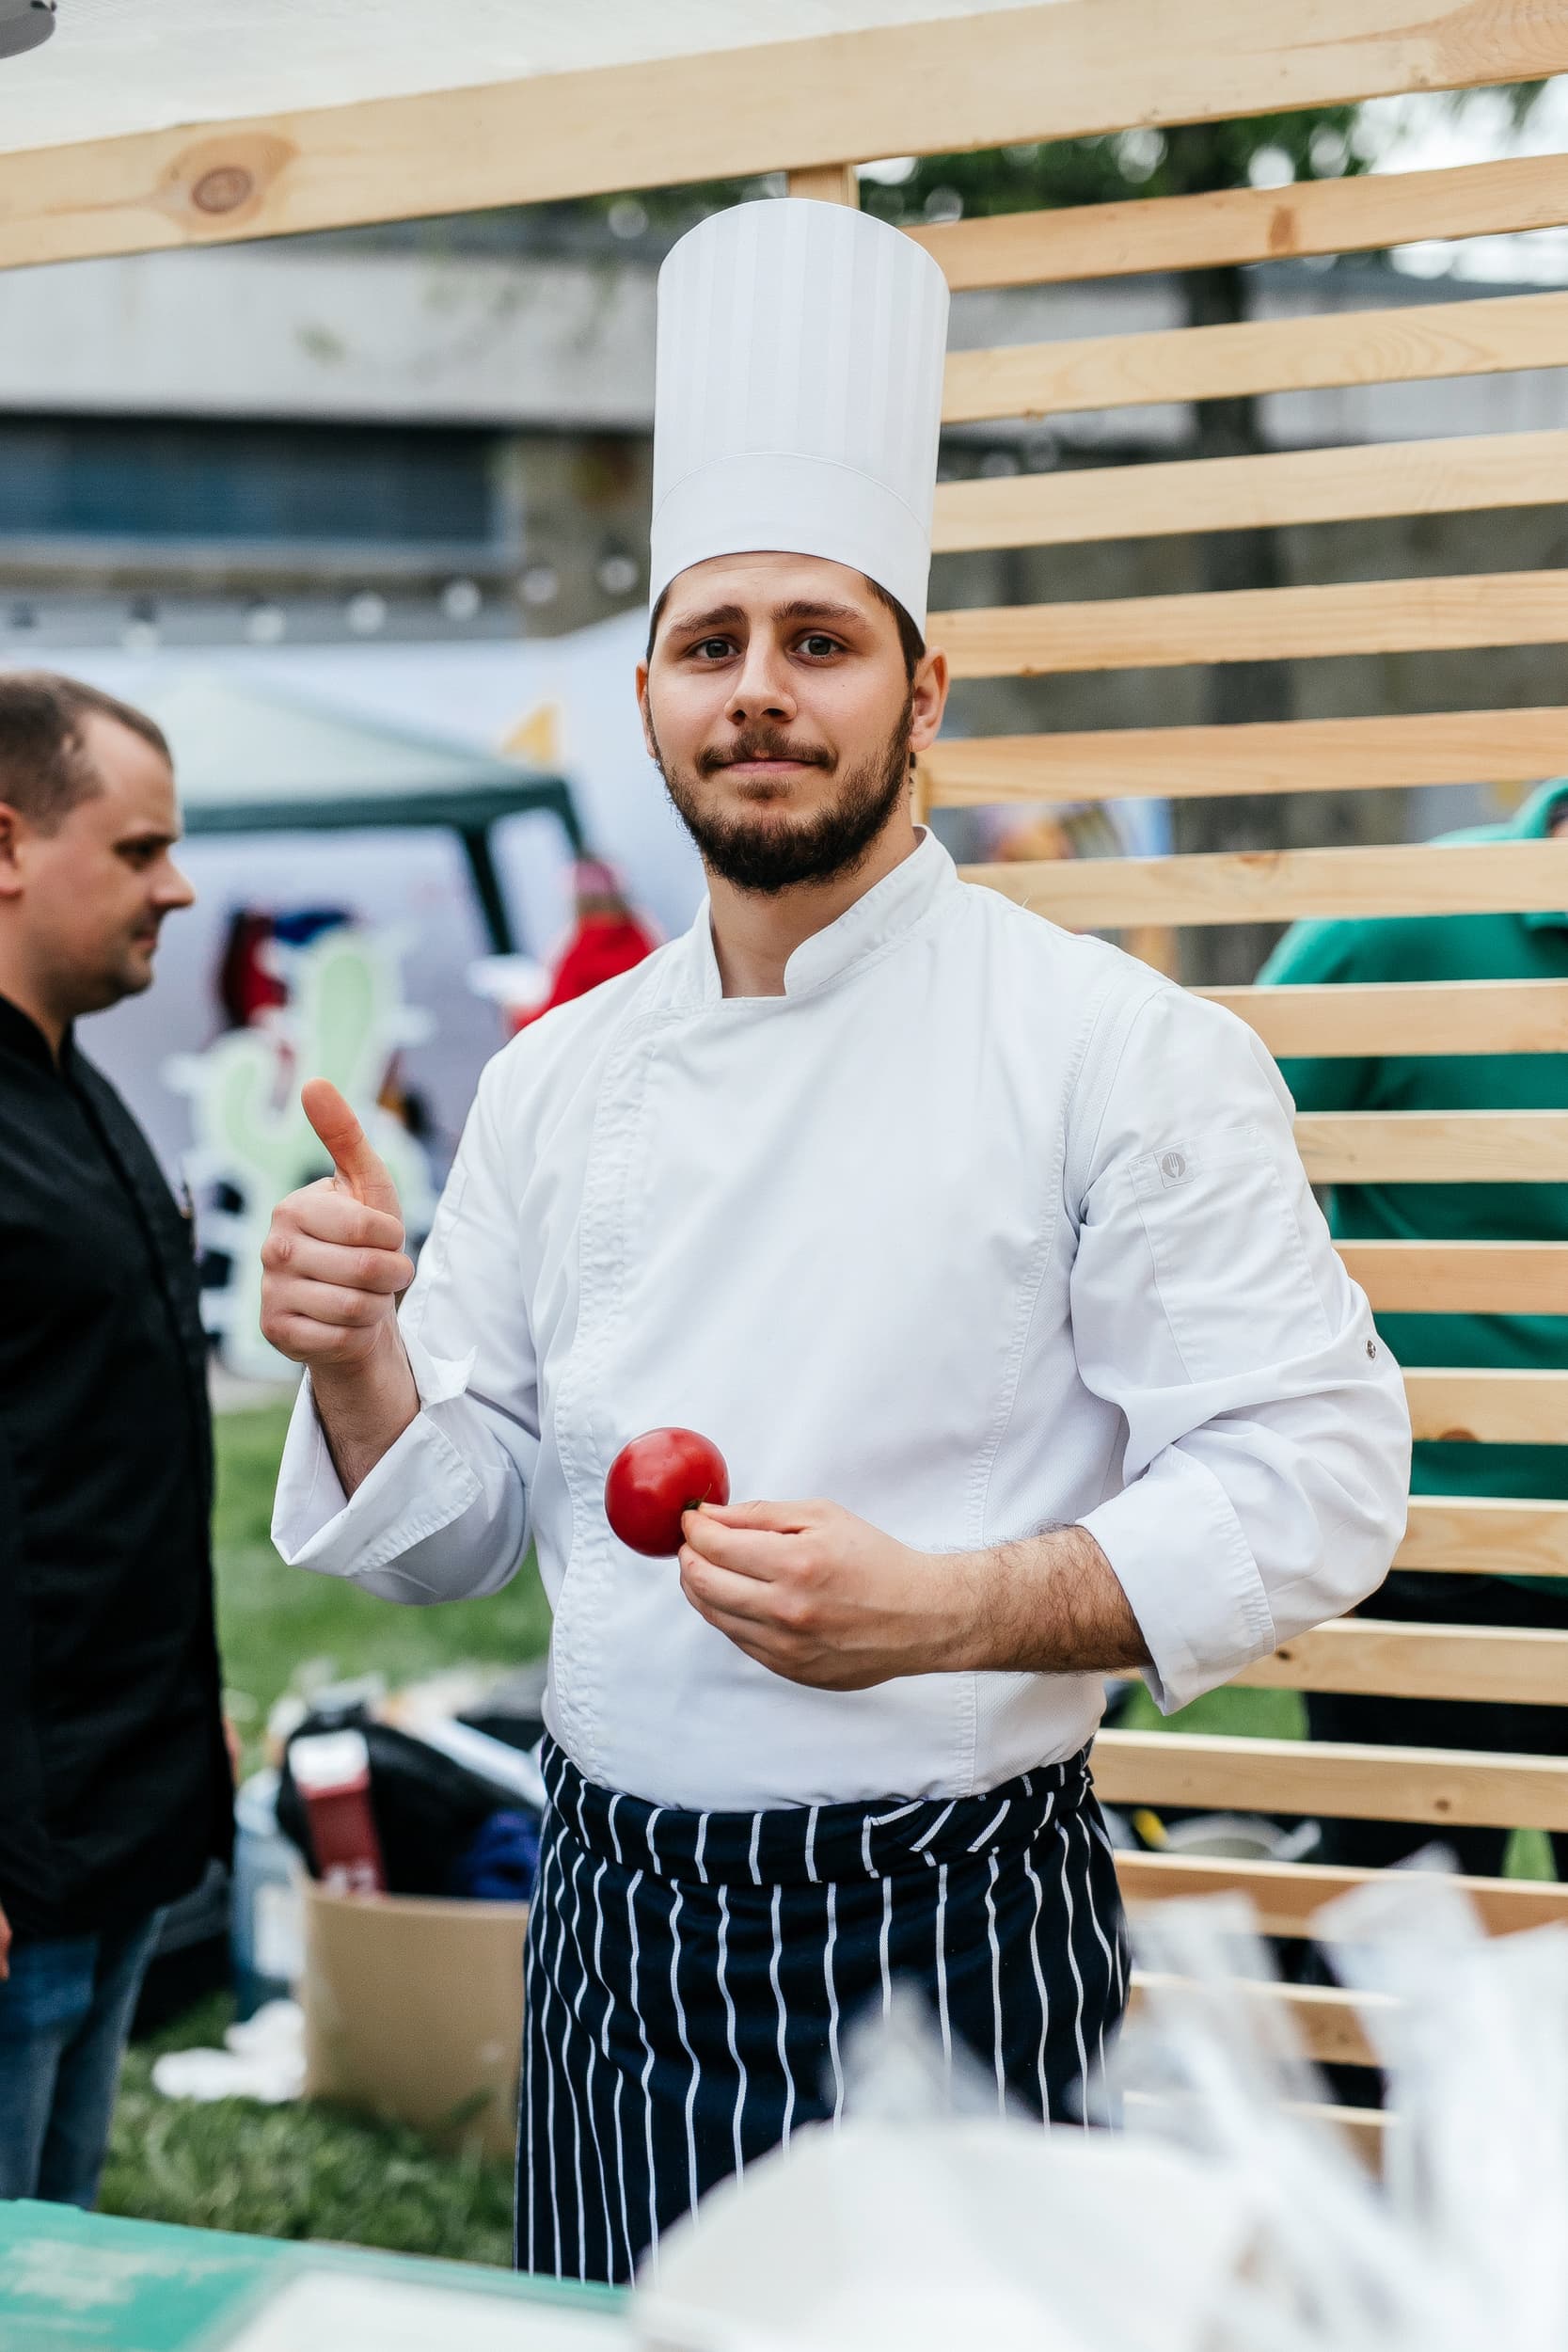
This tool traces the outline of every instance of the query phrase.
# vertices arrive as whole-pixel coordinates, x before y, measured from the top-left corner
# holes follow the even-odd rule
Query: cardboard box
[[[515,2149],[523,2003],[523,1952],[528,1909],[522,1904],[334,1894],[312,1880],[305,1886],[305,1970],[300,1996],[306,2018],[307,2094],[413,2125],[446,2145],[479,2143],[486,2153],[506,2156]]]

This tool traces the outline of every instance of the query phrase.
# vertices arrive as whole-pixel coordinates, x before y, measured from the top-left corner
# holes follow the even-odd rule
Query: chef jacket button
[[[1372,1340],[1369,1339],[1366,1343],[1366,1352],[1370,1359],[1375,1359],[1376,1354],[1376,1345]]]

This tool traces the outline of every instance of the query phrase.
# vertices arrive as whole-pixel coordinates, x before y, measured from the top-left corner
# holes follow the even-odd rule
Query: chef
[[[708,2186],[843,2104],[845,2031],[906,1980],[926,1994],[942,2051],[982,2068],[998,2102],[1078,2119],[1127,1994],[1123,1921],[1087,1767],[1106,1673],[1141,1670],[1163,1708],[1177,1708],[1377,1586],[1403,1529],[1410,1437],[1400,1375],[1330,1244],[1292,1143],[1291,1100],[1253,1033],[1129,958],[970,885],[911,813],[910,763],[938,734],[948,670],[923,639],[947,299],[939,269],[911,240],[850,209],[784,199],[721,213],[680,241],[660,275],[650,647],[636,679],[649,750],[703,857],[710,891],[688,934],[527,1030],[487,1067],[413,1286],[395,1191],[340,1097],[317,1082],[306,1101],[338,1173],[281,1204],[266,1246],[265,1331],[307,1371],[280,1472],[274,1536],[286,1560],[407,1604],[497,1592],[533,1545],[553,1611],[545,1770],[550,1799],[528,1948],[518,2260],[559,2275],[624,2280]],[[634,1435],[671,1423],[700,1431],[726,1456],[738,1502],[687,1513],[679,1559],[653,1562],[616,1540],[602,1501],[610,1463]]]

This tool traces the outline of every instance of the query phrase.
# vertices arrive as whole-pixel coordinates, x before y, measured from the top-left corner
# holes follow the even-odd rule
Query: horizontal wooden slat
[[[920,771],[928,806],[998,804],[1010,801],[1199,798],[1471,783],[1534,783],[1568,770],[1568,705],[1498,710],[1470,710],[1337,719],[981,737],[941,739],[920,755]]]
[[[1419,1496],[1410,1499],[1407,1531],[1393,1564],[1400,1569],[1449,1573],[1548,1577],[1568,1576],[1568,1502],[1521,1498],[1474,1502],[1458,1498]]]
[[[1361,2020],[1362,2007],[1392,2008],[1386,1996],[1361,1996],[1336,1987],[1300,1986],[1237,1979],[1233,1988],[1238,2001],[1255,2000],[1285,2013],[1302,2053],[1321,2064],[1371,2065],[1377,2063]],[[1132,1975],[1130,2007],[1133,2012],[1144,2007],[1151,1994],[1180,1988],[1183,1979],[1136,1968]]]
[[[1309,2123],[1333,2129],[1375,2179],[1386,2168],[1388,2137],[1402,2128],[1400,2119],[1379,2108],[1352,2107],[1322,2102],[1300,2103],[1285,2102],[1286,2111],[1300,2116]],[[1130,2122],[1140,2113],[1150,2118],[1168,2116],[1175,2120],[1199,2104],[1192,2095],[1129,2089],[1123,2092],[1123,2105]]]
[[[949,424],[1346,386],[1465,377],[1568,363],[1568,295],[1554,291],[1234,324],[950,353],[946,366],[942,417]]]
[[[1316,1912],[1338,1896],[1384,1877],[1381,1871],[1340,1866],[1218,1861],[1182,1854],[1117,1851],[1116,1863],[1123,1897],[1130,1904],[1240,1893],[1252,1903],[1261,1932],[1289,1937],[1307,1933]],[[1568,1884],[1459,1876],[1446,1881],[1471,1900],[1490,1934],[1514,1933],[1545,1924],[1568,1924]]]
[[[1568,1182],[1568,1111],[1373,1113],[1316,1113],[1297,1116],[1295,1138],[1308,1175],[1315,1184]]]
[[[927,641],[945,651],[953,675],[959,679],[1498,646],[1568,643],[1568,570],[1541,570],[1426,579],[1376,580],[949,611],[930,615]]]
[[[1568,1443],[1568,1372],[1515,1372],[1499,1370],[1405,1369],[1404,1378],[1414,1434],[1418,1439],[1558,1444]]]
[[[849,157],[937,152],[1102,133],[1132,123],[1180,123],[1552,73],[1568,68],[1568,27],[1555,4],[1520,8],[1513,0],[1313,0],[1309,32],[1285,39],[1278,15],[1250,0],[1209,0],[1173,11],[1167,0],[1062,0],[1062,4],[778,41],[227,122],[188,124],[94,143],[0,154],[0,264],[74,258],[206,238],[259,235],[840,163]],[[239,203],[220,183],[225,206],[204,215],[194,197],[203,179],[240,163],[258,166],[260,184]]]
[[[1479,1702],[1492,1701],[1568,1707],[1568,1631],[1538,1629],[1527,1630],[1442,1624],[1414,1625],[1366,1616],[1328,1623],[1286,1643],[1232,1678],[1240,1686]]]
[[[1480,845],[1335,849],[1005,863],[960,868],[965,881],[988,886],[1069,927],[1115,930],[1144,922],[1203,926],[1238,922],[1489,912],[1556,912],[1568,906],[1568,840],[1497,842]],[[1054,776],[1037,797],[1069,797]],[[1190,729],[1171,732],[1211,735],[1233,730]]]
[[[1425,1312],[1568,1315],[1568,1244],[1489,1242],[1461,1243],[1343,1243],[1337,1245],[1342,1263],[1363,1289],[1375,1311],[1386,1313]]]
[[[1416,240],[1448,239],[1552,227],[1568,221],[1568,157],[1544,154],[1444,168],[1159,199],[1144,199],[1002,215],[915,229],[910,232],[937,261],[954,290],[1055,282],[1382,248]]]
[[[937,553],[1085,542],[1557,503],[1568,496],[1568,430],[1550,430],[1083,469],[999,479],[985,478],[938,485],[935,497],[934,543]]]
[[[1405,1056],[1568,1052],[1568,981],[1481,981],[1471,982],[1379,983],[1206,989],[1196,993],[1226,1006],[1256,1030],[1275,1057]]]
[[[1165,1804],[1447,1825],[1568,1830],[1568,1761],[1542,1756],[1149,1732],[1101,1732],[1094,1747],[1094,1779],[1101,1797],[1114,1804]]]

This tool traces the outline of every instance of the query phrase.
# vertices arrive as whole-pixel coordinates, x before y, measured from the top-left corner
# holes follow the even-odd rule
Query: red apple
[[[683,1543],[681,1514],[704,1502],[727,1502],[730,1489],[726,1466],[716,1446],[691,1429],[659,1428],[634,1438],[618,1454],[607,1475],[604,1504],[612,1532],[629,1548],[650,1557],[673,1557]]]

